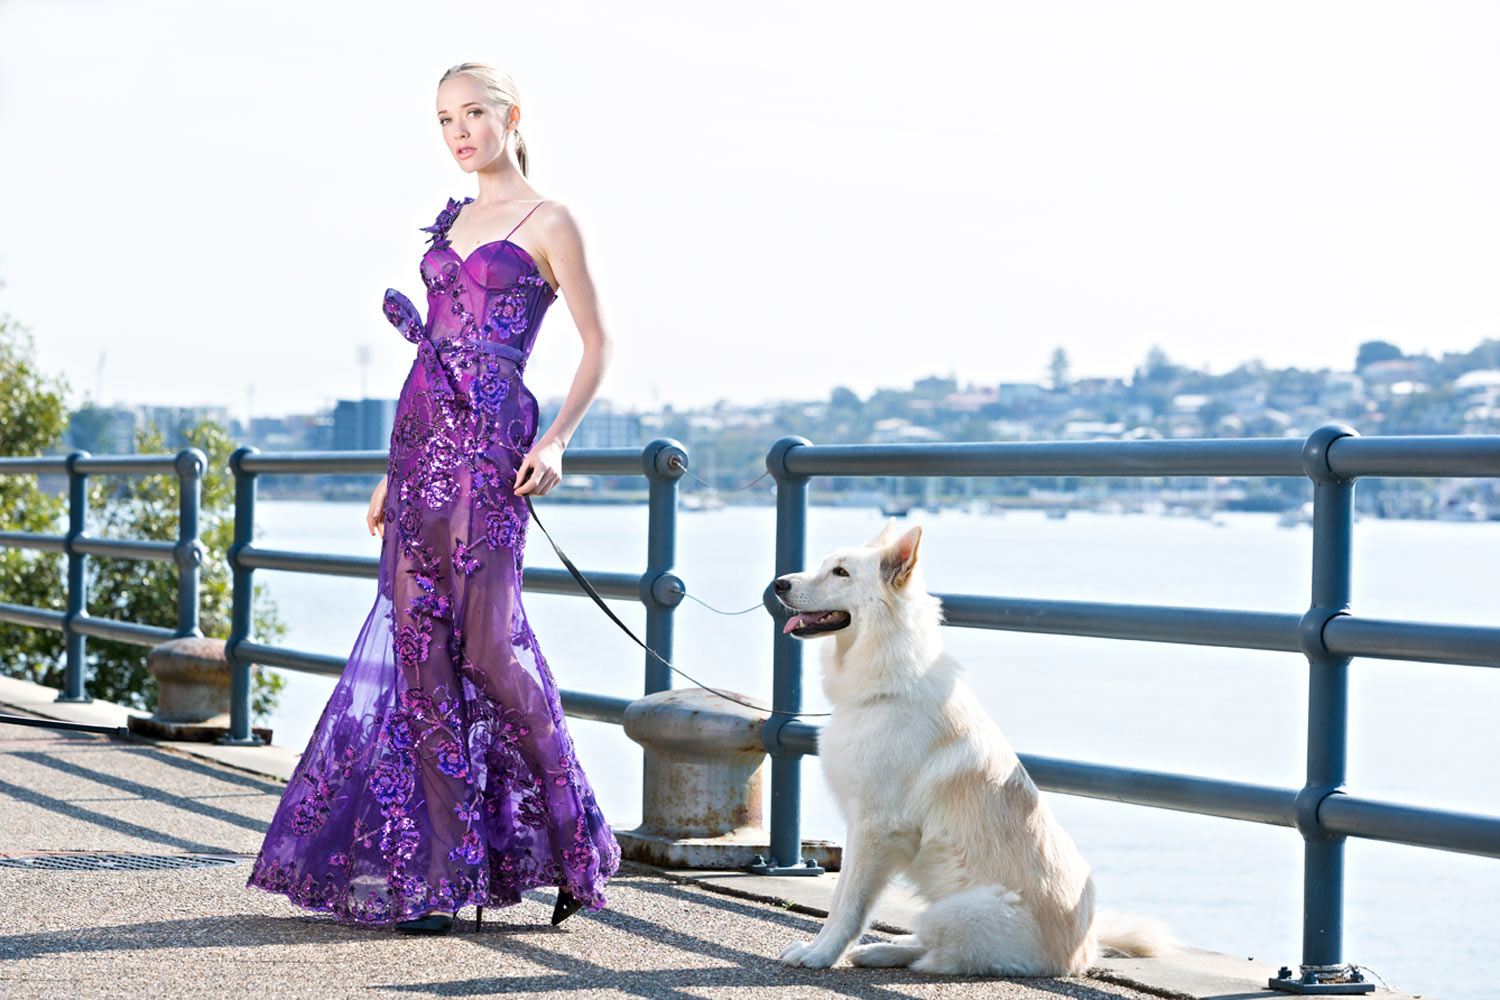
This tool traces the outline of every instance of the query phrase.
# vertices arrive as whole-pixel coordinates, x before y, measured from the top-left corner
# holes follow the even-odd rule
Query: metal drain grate
[[[230,857],[167,855],[111,854],[87,854],[73,853],[0,858],[0,868],[46,871],[154,871],[218,867],[239,863],[242,859]]]

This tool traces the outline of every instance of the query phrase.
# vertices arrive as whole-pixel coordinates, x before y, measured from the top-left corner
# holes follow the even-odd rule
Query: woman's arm
[[[518,468],[516,495],[544,495],[561,480],[562,454],[596,396],[613,356],[613,340],[606,330],[587,265],[581,232],[567,207],[553,201],[538,216],[542,254],[553,272],[584,345],[582,358],[560,412],[550,427],[537,440]]]

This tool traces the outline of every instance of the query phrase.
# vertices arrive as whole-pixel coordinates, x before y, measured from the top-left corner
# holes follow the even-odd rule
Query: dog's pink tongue
[[[800,613],[788,619],[784,625],[782,634],[786,634],[797,628],[810,623],[816,619],[818,615],[806,613]]]

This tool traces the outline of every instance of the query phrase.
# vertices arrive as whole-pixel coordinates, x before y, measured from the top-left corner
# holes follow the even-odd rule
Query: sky
[[[1175,361],[1220,373],[1242,362],[1347,370],[1366,339],[1439,354],[1500,336],[1499,5],[1477,2],[970,2],[544,3],[0,0],[0,310],[33,331],[40,365],[69,379],[72,402],[225,406],[238,417],[315,411],[345,397],[398,395],[415,353],[380,312],[385,288],[398,287],[426,310],[417,268],[432,220],[448,199],[478,192],[444,147],[434,109],[436,81],[449,64],[472,59],[497,64],[517,78],[534,185],[577,217],[615,356],[599,396],[627,409],[824,398],[838,385],[863,395],[937,374],[968,384],[1045,380],[1053,349],[1066,349],[1075,376],[1129,376],[1155,344]],[[561,398],[573,379],[582,348],[564,293],[545,318],[526,379],[542,400]]]

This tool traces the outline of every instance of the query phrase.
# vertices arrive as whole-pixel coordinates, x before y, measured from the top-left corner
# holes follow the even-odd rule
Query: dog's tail
[[[1183,946],[1163,921],[1153,918],[1104,910],[1096,912],[1094,928],[1101,948],[1101,957],[1155,957],[1174,954],[1183,950]]]

